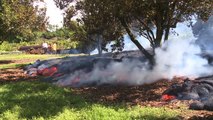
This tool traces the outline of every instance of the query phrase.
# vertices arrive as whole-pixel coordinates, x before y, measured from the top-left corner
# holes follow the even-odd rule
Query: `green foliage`
[[[95,43],[93,42],[88,40],[86,32],[84,29],[84,26],[80,25],[76,22],[72,21],[69,21],[69,23],[67,23],[66,27],[64,27],[59,29],[58,28],[50,25],[49,27],[50,27],[49,29],[54,31],[48,31],[41,33],[43,32],[37,32],[37,36],[38,36],[36,41],[32,41],[28,42],[28,45],[33,45],[37,44],[39,45],[43,43],[45,41],[50,44],[51,44],[54,42],[58,43],[57,44],[57,48],[60,49],[73,49],[77,48],[81,49],[89,47],[89,45],[91,45]],[[24,45],[23,42],[18,43]],[[39,37],[41,38],[38,38]]]
[[[59,28],[61,29],[57,29],[54,31],[48,31],[43,33],[42,36],[43,38],[47,39],[51,39],[55,38],[60,39],[66,39],[70,38],[70,40],[73,36],[74,32],[71,30],[66,29],[68,28]]]
[[[92,103],[88,102],[81,96],[74,93],[69,89],[64,88],[60,88],[56,86],[45,83],[35,82],[19,82],[17,83],[12,83],[8,84],[0,85],[0,119],[32,119],[36,120],[40,119],[55,120],[62,120],[66,119],[73,120],[80,120],[84,119],[89,120],[130,120],[135,119],[141,120],[145,119],[149,120],[164,119],[177,119],[178,112],[163,108],[152,108],[148,107],[142,108],[138,106],[128,108],[124,106],[120,105],[106,105],[99,103]]]
[[[0,45],[0,51],[16,51],[22,46],[28,46],[43,45],[41,44],[45,41],[42,39],[37,40],[28,42],[25,41],[17,43],[10,43],[6,41],[2,42]],[[55,41],[57,44],[57,49],[66,49],[77,48],[79,46],[80,42],[76,41],[72,41],[68,39],[69,40],[62,39],[64,40],[44,40],[49,44],[53,44]]]
[[[82,20],[86,27],[91,32],[98,34],[104,35],[104,33],[110,33],[112,37],[114,32],[118,32],[113,36],[122,36],[127,33],[130,37],[132,41],[140,48],[141,47],[138,42],[133,41],[137,41],[134,36],[140,35],[149,40],[152,48],[159,47],[164,35],[167,41],[170,29],[171,28],[176,28],[177,23],[185,21],[191,21],[195,14],[196,16],[205,20],[210,16],[213,9],[213,4],[212,0],[203,0],[202,2],[198,2],[195,0],[191,0],[187,1],[181,0],[178,1],[174,0],[167,1],[163,0],[158,0],[154,1],[146,0],[141,1],[131,0],[89,0],[85,0],[77,3],[78,7],[77,8],[81,11],[83,16]],[[122,34],[122,30],[125,30],[126,32]]]
[[[73,41],[67,40],[59,40],[55,43],[57,43],[57,47],[60,49],[70,49],[73,48],[71,49],[76,48],[79,46],[79,42],[75,41],[71,42]]]
[[[57,29],[54,31],[48,31],[43,33],[42,37],[46,39],[57,39],[53,41],[56,42],[60,50],[61,49],[68,49],[72,48],[87,47],[89,43],[87,40],[85,30],[84,32],[83,26],[78,25],[77,22],[71,21],[68,22],[70,23],[65,24],[66,27],[58,29]]]
[[[75,48],[80,47],[78,46],[82,43],[81,42],[76,36],[76,34],[77,34],[75,30],[79,29],[77,27],[74,29],[69,29],[64,27],[64,28],[57,29],[54,31],[48,31],[43,33],[41,37],[45,39],[49,39],[49,43],[48,40],[46,40],[49,44],[53,44],[51,43],[56,42],[57,44],[57,48],[60,49],[66,49]]]
[[[131,40],[145,56],[149,59],[150,63],[154,65],[154,57],[155,53],[151,54],[143,47],[137,39],[137,36],[142,36],[150,41],[150,46],[153,50],[158,47],[161,47],[161,43],[162,43],[168,39],[171,29],[176,27],[177,23],[188,21],[192,24],[192,18],[197,17],[206,20],[210,16],[213,9],[213,4],[212,0],[205,0],[197,2],[197,0],[150,0],[90,0],[81,0],[77,2],[76,10],[82,12],[82,18],[80,21],[85,27],[85,32],[91,36],[95,36],[96,39],[100,39],[96,36],[102,36],[104,44],[110,41],[117,40],[120,45],[117,44],[113,46],[119,48],[117,49],[121,49],[123,44],[120,40],[123,35],[128,34]],[[61,8],[68,7],[66,5],[69,0],[55,0],[56,4]],[[67,15],[69,19],[69,11],[66,15]],[[69,1],[72,2],[73,0]]]
[[[34,0],[9,0],[1,0],[0,5],[0,42],[4,40],[9,41],[17,42],[22,41],[28,41],[33,40],[35,36],[34,32],[37,31],[41,31],[46,29],[45,27],[47,20],[45,15],[46,11],[46,9],[44,8],[38,8],[38,6],[33,6],[33,3],[38,0]]]
[[[1,43],[0,46],[0,51],[14,51],[15,49],[15,44],[7,42],[8,41],[5,41]]]

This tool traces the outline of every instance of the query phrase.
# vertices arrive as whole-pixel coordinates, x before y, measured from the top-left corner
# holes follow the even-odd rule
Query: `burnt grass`
[[[142,85],[138,86],[116,85],[107,85],[95,86],[87,87],[75,88],[71,88],[74,94],[83,96],[84,98],[90,102],[97,103],[102,103],[108,105],[113,105],[120,104],[131,107],[132,106],[136,105],[153,107],[165,107],[176,110],[180,111],[180,118],[183,119],[198,120],[213,119],[213,112],[211,111],[199,110],[190,110],[189,111],[188,106],[192,101],[184,101],[174,100],[169,102],[161,100],[161,95],[164,90],[165,90],[174,83],[181,82],[184,80],[181,78],[175,78],[171,81],[165,80],[160,80],[155,83]],[[26,76],[21,68],[17,68],[13,69],[0,69],[0,84],[8,84],[12,82],[29,81],[36,81],[40,79],[39,77],[32,77]]]

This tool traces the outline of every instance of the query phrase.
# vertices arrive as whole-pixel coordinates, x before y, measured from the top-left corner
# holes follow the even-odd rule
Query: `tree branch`
[[[151,65],[154,65],[155,61],[154,63],[154,56],[152,55],[147,51],[146,50],[138,41],[138,40],[135,39],[135,37],[129,28],[129,27],[124,18],[119,18],[120,21],[122,25],[125,29],[129,36],[131,40],[139,49],[148,59]]]

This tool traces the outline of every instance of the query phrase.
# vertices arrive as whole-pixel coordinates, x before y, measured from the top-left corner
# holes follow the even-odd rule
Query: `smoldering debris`
[[[132,70],[137,72],[136,74],[138,74],[137,70],[135,69],[139,69],[143,68],[144,71],[148,69],[148,66],[147,61],[144,56],[140,57],[141,56],[130,56],[119,58],[113,58],[108,55],[105,57],[89,56],[71,57],[60,59],[55,59],[50,60],[42,61],[37,60],[34,64],[27,66],[25,71],[29,75],[37,75],[48,76],[47,81],[54,81],[56,85],[63,86],[79,87],[81,86],[94,84],[98,85],[105,84],[123,83],[127,82],[128,85],[128,78],[133,77],[137,77],[130,74]]]
[[[213,111],[213,77],[211,76],[207,76],[209,77],[204,77],[193,80],[187,79],[189,78],[185,79],[183,83],[178,83],[174,84],[169,88],[165,91],[164,91],[162,95],[162,99],[167,101],[170,100],[174,99],[185,100],[195,100],[195,102],[191,104],[190,104],[189,108],[191,109],[200,110],[209,110]]]

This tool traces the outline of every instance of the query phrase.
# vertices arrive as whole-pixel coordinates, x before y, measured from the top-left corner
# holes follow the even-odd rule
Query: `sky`
[[[47,6],[47,11],[46,13],[49,18],[49,23],[52,25],[58,25],[58,27],[62,27],[63,23],[62,24],[63,18],[63,11],[62,11],[58,8],[56,6],[53,0],[44,0],[45,4],[46,8]]]

